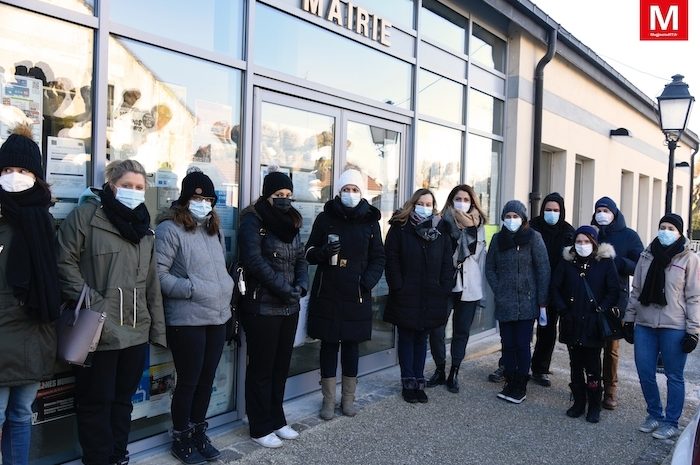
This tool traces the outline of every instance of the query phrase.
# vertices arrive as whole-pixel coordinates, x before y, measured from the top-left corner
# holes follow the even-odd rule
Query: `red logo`
[[[640,40],[688,40],[688,0],[640,0]]]

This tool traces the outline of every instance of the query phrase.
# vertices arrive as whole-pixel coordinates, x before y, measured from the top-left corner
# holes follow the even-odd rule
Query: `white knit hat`
[[[358,170],[352,169],[346,169],[341,175],[339,179],[337,192],[341,192],[342,188],[348,185],[353,185],[357,186],[360,190],[361,194],[364,195],[366,190],[366,186],[365,182],[364,177]]]

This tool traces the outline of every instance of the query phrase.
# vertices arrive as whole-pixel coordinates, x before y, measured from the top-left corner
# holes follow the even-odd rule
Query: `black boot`
[[[529,379],[529,374],[515,374],[513,377],[513,386],[509,394],[504,399],[512,403],[519,404],[523,402],[526,398],[526,386]]]
[[[409,403],[417,403],[418,401],[416,396],[417,384],[415,378],[402,378],[402,396],[405,401]]]
[[[505,383],[503,388],[497,395],[498,398],[505,400],[511,395],[514,387],[515,383],[514,373],[507,372],[503,372],[503,376]]]
[[[574,402],[572,406],[566,411],[566,415],[573,418],[578,418],[585,412],[586,408],[586,385],[582,383],[570,383],[569,385],[571,389],[572,397]]]
[[[426,384],[426,387],[431,388],[440,385],[444,384],[446,379],[445,376],[445,363],[436,365],[436,369],[433,375],[429,379]]]
[[[453,365],[450,370],[449,376],[445,382],[445,384],[449,392],[454,393],[459,393],[459,384],[458,380],[459,366],[455,366]]]
[[[206,460],[196,448],[192,437],[193,433],[193,428],[191,427],[185,430],[181,431],[172,430],[173,441],[171,451],[172,455],[185,464],[190,465],[197,465],[206,463]]]
[[[416,387],[415,394],[417,402],[422,403],[428,403],[428,398],[425,392],[426,382],[425,378],[421,378],[416,380]]]
[[[200,423],[194,424],[193,429],[193,436],[192,436],[195,447],[200,454],[208,461],[212,461],[217,459],[221,456],[221,452],[212,445],[210,438],[205,434],[209,424],[205,422]]]
[[[586,421],[593,423],[598,423],[600,419],[602,396],[602,388],[600,385],[600,381],[596,380],[589,380],[586,387],[586,391],[588,400],[588,411],[586,417]]]

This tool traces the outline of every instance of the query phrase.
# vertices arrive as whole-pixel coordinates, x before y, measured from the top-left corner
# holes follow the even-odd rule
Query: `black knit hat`
[[[574,238],[580,234],[587,236],[594,244],[598,244],[598,230],[594,226],[586,225],[582,225],[575,231]]]
[[[19,125],[14,131],[0,147],[0,171],[7,167],[15,167],[24,168],[30,171],[39,179],[44,179],[44,174],[41,162],[41,153],[38,145],[31,139],[32,135],[31,128],[26,125]]]
[[[198,169],[192,169],[185,177],[182,182],[181,192],[177,202],[181,205],[186,205],[192,197],[192,196],[197,195],[204,197],[209,197],[213,198],[212,207],[216,205],[218,198],[214,188],[214,185],[210,178]]]
[[[674,213],[669,213],[664,215],[659,222],[659,227],[663,222],[669,223],[675,226],[678,231],[683,234],[684,221],[683,221],[682,217]]]
[[[262,195],[265,199],[269,198],[275,192],[282,189],[288,189],[293,191],[293,183],[289,176],[284,173],[277,171],[273,171],[266,175],[264,179]]]

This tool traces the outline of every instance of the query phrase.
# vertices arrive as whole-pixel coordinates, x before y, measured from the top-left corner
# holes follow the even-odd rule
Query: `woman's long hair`
[[[177,224],[183,226],[186,231],[194,231],[197,226],[197,222],[189,210],[188,205],[181,205],[175,201],[171,207],[173,214],[173,221]],[[205,224],[207,234],[212,236],[219,233],[220,225],[220,218],[213,208],[210,214],[209,214]]]
[[[404,203],[401,209],[394,214],[390,221],[393,223],[397,223],[404,224],[408,221],[412,211],[418,200],[424,195],[429,195],[432,197],[433,205],[433,214],[437,214],[436,201],[435,197],[432,191],[424,188],[420,188],[414,192],[410,199]]]
[[[470,197],[472,206],[474,208],[478,211],[482,219],[486,222],[487,218],[484,212],[481,207],[480,203],[476,194],[473,188],[466,184],[461,184],[456,186],[452,189],[448,195],[447,199],[443,208],[440,213],[444,215],[448,210],[448,208],[454,208],[454,203],[453,199],[459,191],[463,191],[468,193]]]

